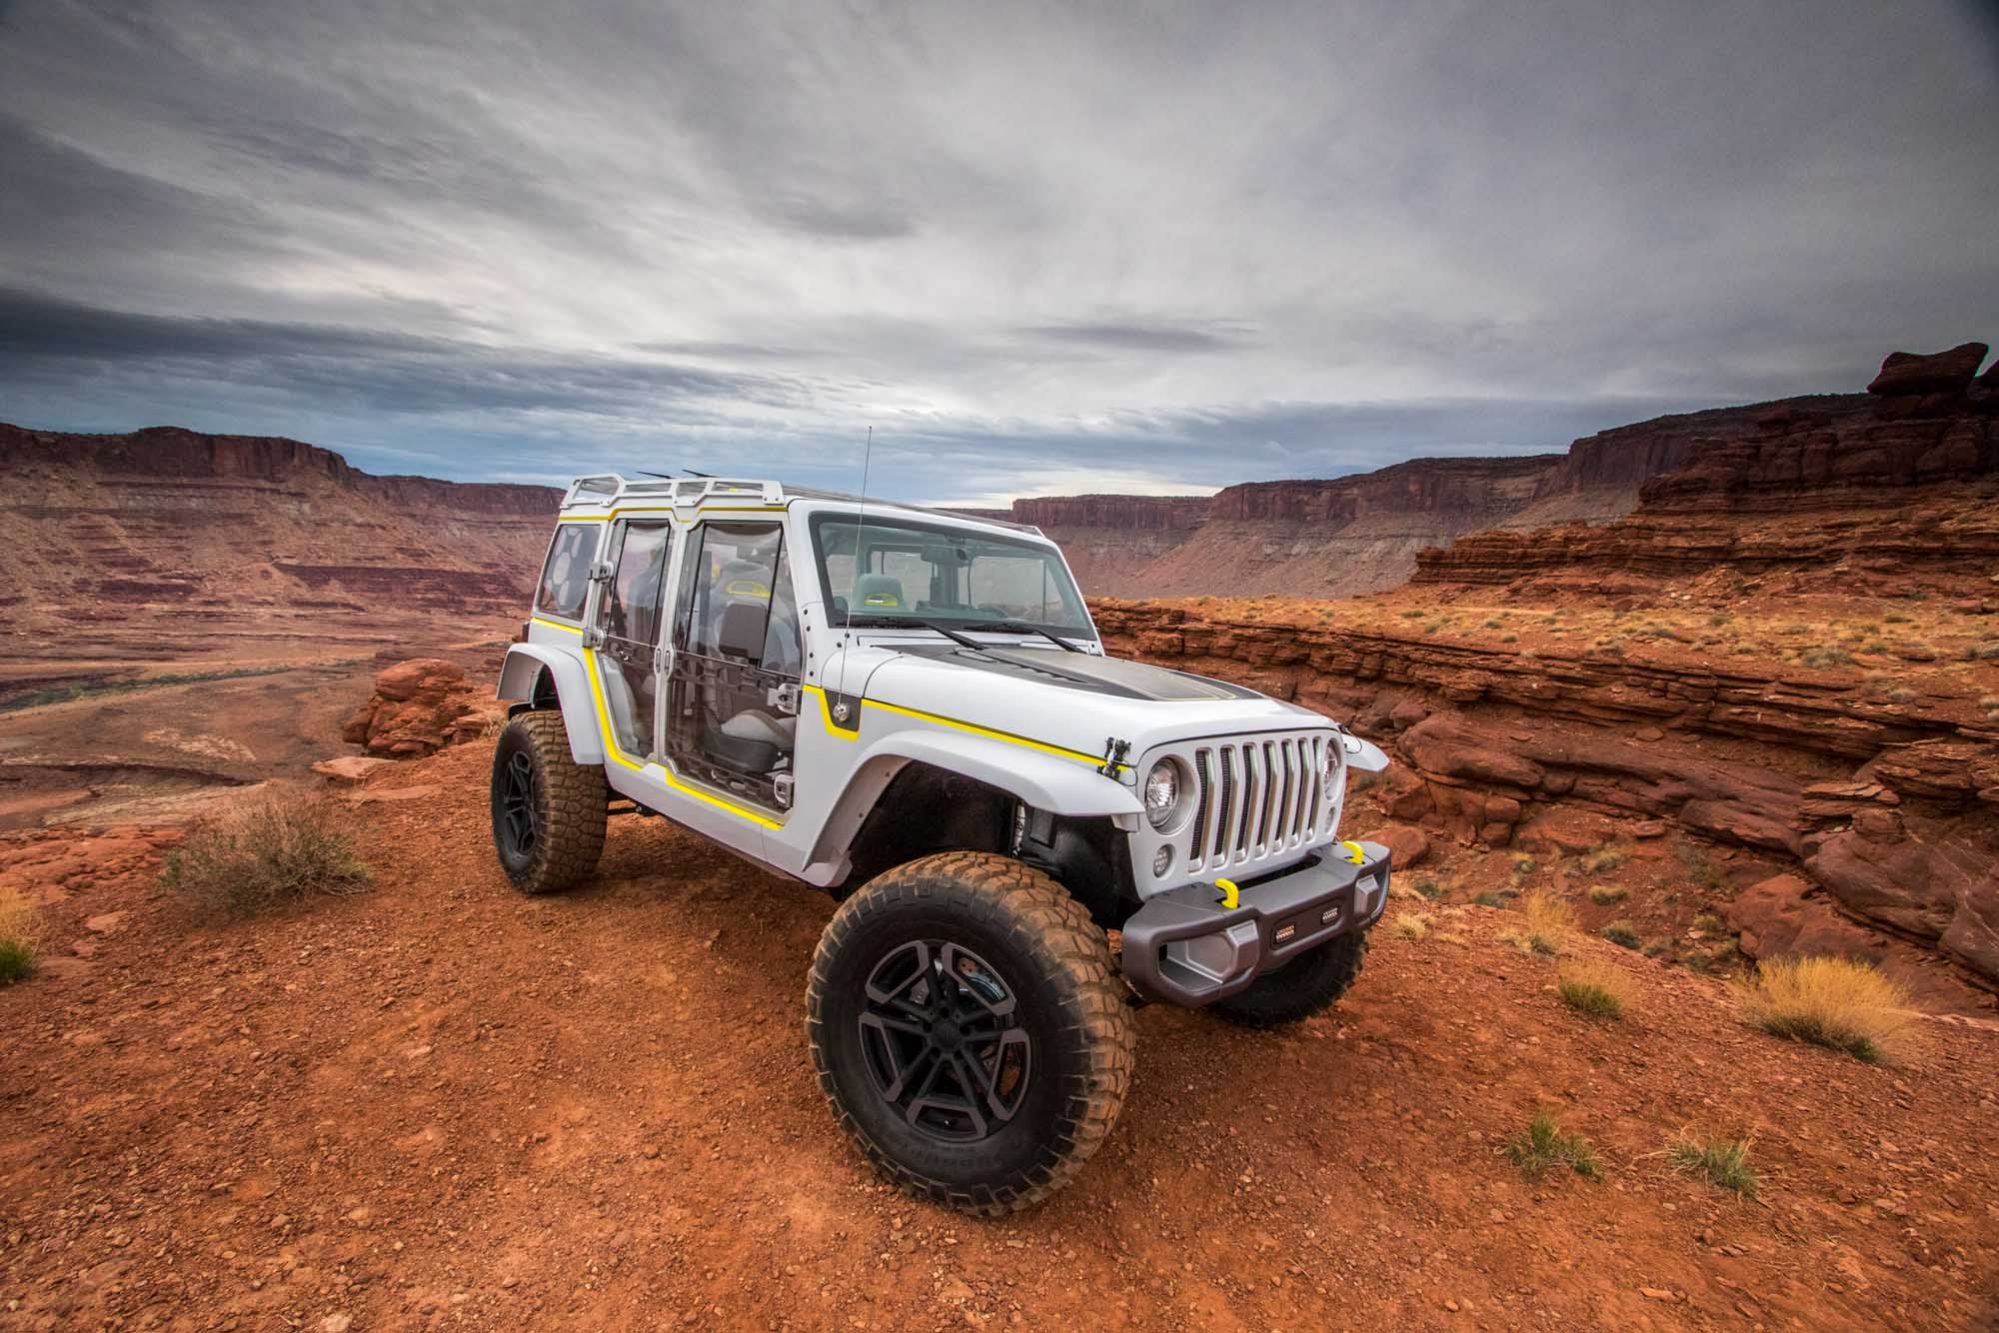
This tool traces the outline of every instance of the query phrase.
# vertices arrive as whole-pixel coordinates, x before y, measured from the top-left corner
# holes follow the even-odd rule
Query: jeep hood
[[[1152,745],[1195,737],[1330,726],[1326,717],[1235,685],[1127,660],[1049,649],[997,646],[986,652],[928,644],[896,646],[865,679],[867,701],[1020,737],[1090,755],[1102,755],[1110,738],[1130,742],[1133,761]]]

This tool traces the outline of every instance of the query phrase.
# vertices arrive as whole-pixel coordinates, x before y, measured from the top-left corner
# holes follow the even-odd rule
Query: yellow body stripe
[[[534,624],[561,631],[580,635],[582,631],[580,627],[565,624],[540,617],[532,617],[530,621]]]
[[[1085,753],[921,711],[864,698],[862,705],[864,709],[876,709],[930,722],[1099,767],[1105,763],[1103,758]]]
[[[801,687],[807,692],[817,696],[825,730],[840,739],[851,742],[859,740],[859,730],[858,723],[851,731],[842,727],[833,720],[830,710],[830,704],[826,694],[821,686],[806,684]]]
[[[641,772],[656,769],[663,780],[673,790],[769,829],[781,829],[783,824],[760,813],[740,807],[680,780],[665,766],[632,760],[624,755],[618,746],[599,678],[600,667],[594,650],[585,647],[583,653],[588,677],[596,707],[607,754],[624,767]]]

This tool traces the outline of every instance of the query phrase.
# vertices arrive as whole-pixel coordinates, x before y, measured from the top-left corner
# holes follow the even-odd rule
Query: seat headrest
[[[901,581],[896,577],[883,574],[862,574],[856,580],[854,594],[854,605],[861,609],[903,609],[905,605]]]
[[[759,660],[764,646],[766,621],[769,609],[765,603],[738,601],[729,603],[724,610],[717,627],[717,650],[722,654],[754,661]]]

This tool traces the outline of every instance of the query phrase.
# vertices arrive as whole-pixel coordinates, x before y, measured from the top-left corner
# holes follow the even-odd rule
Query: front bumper
[[[1190,885],[1153,896],[1123,926],[1123,972],[1135,991],[1147,999],[1192,1006],[1204,1005],[1247,988],[1256,977],[1337,936],[1368,928],[1380,917],[1387,901],[1391,862],[1387,847],[1365,841],[1357,864],[1337,842],[1291,871],[1240,889],[1237,908],[1223,907],[1219,890],[1209,884]]]

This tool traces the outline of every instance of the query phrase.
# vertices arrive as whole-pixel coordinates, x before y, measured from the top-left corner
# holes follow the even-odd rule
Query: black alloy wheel
[[[1033,1039],[1018,1022],[1016,993],[996,969],[972,950],[942,939],[918,939],[896,946],[873,968],[865,984],[865,1000],[857,1020],[863,1056],[875,1091],[920,1133],[940,1142],[961,1143],[981,1141],[1012,1120],[1025,1100],[1033,1073]]]
[[[500,795],[501,816],[497,829],[503,855],[522,861],[530,860],[539,837],[537,777],[532,758],[525,750],[517,750],[508,757],[500,778]]]

